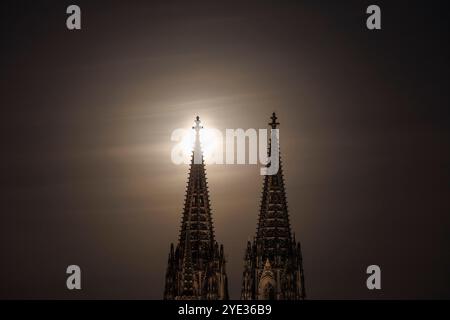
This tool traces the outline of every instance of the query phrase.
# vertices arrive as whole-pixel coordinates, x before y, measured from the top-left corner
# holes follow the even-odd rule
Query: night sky
[[[1,117],[0,298],[89,298],[162,299],[169,244],[178,238],[188,167],[171,163],[171,132],[177,128],[189,128],[198,114],[207,128],[265,128],[273,110],[279,115],[281,151],[292,230],[302,245],[307,295],[309,299],[337,299],[450,298],[450,256],[449,19],[445,1],[177,1],[76,1],[1,1],[1,50],[0,95]],[[239,298],[246,240],[255,235],[262,186],[259,165],[210,165],[207,169],[216,240],[224,245],[231,298]],[[66,6],[77,3],[82,10],[82,30],[69,32],[66,27]],[[366,28],[366,6],[376,3],[382,8],[382,30],[370,31]],[[75,263],[82,269],[82,291],[66,290],[66,268]],[[382,291],[369,291],[366,287],[366,267],[372,264],[380,265]]]

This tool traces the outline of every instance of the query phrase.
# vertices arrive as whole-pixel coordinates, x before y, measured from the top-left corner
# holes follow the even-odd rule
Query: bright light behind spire
[[[199,131],[200,137],[200,141],[204,159],[207,164],[212,160],[213,156],[222,146],[222,137],[220,133],[216,129],[212,128],[205,127],[202,122],[203,128]],[[190,159],[192,155],[193,150],[195,141],[195,130],[190,128],[183,136],[180,143],[182,147],[183,154]],[[195,127],[195,122],[191,127]]]

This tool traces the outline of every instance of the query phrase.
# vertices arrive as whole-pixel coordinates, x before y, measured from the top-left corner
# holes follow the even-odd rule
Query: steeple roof
[[[197,263],[199,259],[207,259],[206,255],[209,251],[204,249],[213,247],[214,241],[214,232],[213,228],[206,172],[200,140],[201,121],[197,115],[195,122],[195,126],[193,128],[196,132],[194,147],[192,155],[187,186],[184,207],[179,240],[182,248],[186,247],[185,241],[190,241],[189,245],[192,256],[193,263]]]
[[[274,256],[286,254],[292,240],[290,226],[287,202],[282,168],[281,157],[279,152],[279,168],[277,173],[273,175],[264,175],[264,182],[256,238],[257,242],[262,246],[266,256],[273,260]],[[272,130],[278,129],[279,124],[275,113],[273,113],[269,124]],[[278,148],[274,148],[279,150],[279,140],[270,140],[268,154],[270,157],[271,143],[278,143]]]

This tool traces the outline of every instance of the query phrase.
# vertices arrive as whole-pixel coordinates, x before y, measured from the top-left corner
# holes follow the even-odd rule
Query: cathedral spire
[[[205,165],[203,159],[200,138],[201,122],[199,116],[197,116],[192,127],[195,131],[195,141],[193,146],[192,159],[190,166],[178,243],[174,259],[168,266],[166,277],[165,299],[228,299],[227,278],[225,271],[225,260],[222,253],[217,250],[218,245],[215,240],[209,196]]]
[[[202,128],[199,116],[197,116],[193,128],[195,131],[195,139],[190,168],[187,187],[181,227],[180,234],[180,242],[184,248],[185,241],[190,241],[190,246],[195,263],[197,259],[202,260],[208,260],[207,252],[203,249],[214,245],[214,232],[212,222],[209,194],[206,175],[206,171],[201,148],[200,137],[200,130]],[[190,236],[186,237],[186,231],[189,231]]]
[[[286,195],[281,158],[279,154],[279,168],[276,174],[264,176],[262,195],[257,227],[256,236],[252,243],[248,243],[244,259],[244,267],[241,298],[246,300],[263,299],[277,299],[296,300],[305,298],[302,258],[300,248],[292,237]],[[280,124],[275,113],[272,113],[271,120],[268,124],[272,130],[278,129]],[[271,139],[270,144],[275,143],[279,146],[279,142]],[[268,152],[269,158],[271,155],[271,146],[269,145]],[[274,149],[279,153],[279,147]]]
[[[264,175],[263,193],[260,208],[259,220],[257,230],[257,240],[264,247],[265,255],[273,260],[275,255],[282,255],[287,252],[288,246],[291,241],[291,234],[288,210],[286,196],[282,166],[281,161],[281,156],[279,153],[279,167],[278,172],[274,175]],[[280,124],[277,120],[276,114],[272,113],[270,125],[272,129],[277,129]],[[267,151],[270,155],[271,148]],[[274,144],[274,141],[269,142]]]

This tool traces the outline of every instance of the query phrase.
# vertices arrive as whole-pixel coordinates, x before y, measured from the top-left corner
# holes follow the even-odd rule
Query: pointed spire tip
[[[270,125],[272,129],[276,129],[279,124],[281,124],[276,120],[278,119],[275,112],[273,112],[271,118],[269,119],[273,120],[268,124]]]

